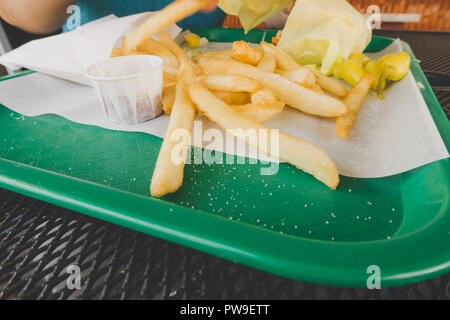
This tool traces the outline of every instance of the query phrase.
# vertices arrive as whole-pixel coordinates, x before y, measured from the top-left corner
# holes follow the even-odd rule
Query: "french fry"
[[[262,54],[262,58],[263,57],[265,53],[261,46],[259,45],[256,46],[252,48],[255,50],[256,50]]]
[[[339,182],[339,177],[338,172],[334,163],[324,151],[306,142],[283,133],[279,133],[278,150],[278,154],[274,154],[271,144],[262,142],[263,138],[261,132],[265,133],[266,137],[271,136],[272,129],[266,127],[249,118],[244,117],[231,108],[200,84],[194,84],[189,89],[189,93],[192,101],[201,113],[228,132],[235,135],[240,139],[272,157],[277,157],[312,175],[317,179],[332,189],[336,188]],[[257,143],[246,136],[236,135],[236,130],[253,131],[258,135]]]
[[[182,48],[173,40],[167,32],[162,32],[158,34],[159,41],[173,53],[177,58],[180,63],[185,63],[189,65],[194,71],[198,71],[198,67]],[[182,1],[186,1],[184,0],[179,0]]]
[[[167,131],[161,148],[153,174],[150,190],[152,196],[161,197],[169,193],[173,193],[181,187],[183,180],[183,172],[187,157],[187,152],[190,139],[190,132],[194,121],[195,109],[189,97],[188,86],[195,82],[195,77],[194,72],[189,65],[182,63],[180,70],[180,78],[176,86],[175,100],[173,106]]]
[[[278,69],[276,71],[277,74],[279,74],[283,77],[291,81],[304,86],[310,88],[314,87],[316,84],[316,78],[313,73],[305,68],[301,68],[303,69],[300,69],[289,71]]]
[[[325,94],[325,93],[320,86],[317,83],[315,84],[311,87],[311,89],[320,94]]]
[[[358,84],[352,89],[344,100],[344,102],[348,107],[348,112],[344,115],[337,118],[336,123],[336,129],[337,135],[341,138],[349,138],[350,129],[354,123],[357,115],[375,79],[371,74],[365,74],[362,78]]]
[[[122,55],[127,55],[127,51],[125,51],[125,45],[126,37],[122,37],[121,41],[121,45]],[[131,49],[130,52],[132,51]]]
[[[201,83],[206,87],[211,90],[219,91],[234,92],[255,92],[261,88],[260,83],[252,79],[243,76],[237,75],[209,75],[205,76],[200,76],[197,81]]]
[[[246,92],[233,92],[215,91],[211,90],[217,97],[229,105],[242,105],[246,104],[250,102],[250,93]]]
[[[163,89],[162,105],[165,113],[166,114],[170,115],[175,101],[176,88],[176,84],[167,87]]]
[[[148,53],[140,51],[132,51],[132,52],[127,55],[148,55]]]
[[[178,68],[176,68],[164,65],[163,68],[163,70],[164,74],[169,75],[171,75],[177,77],[178,75]]]
[[[309,114],[325,117],[335,117],[343,115],[347,112],[347,108],[345,104],[339,100],[329,96],[320,94],[310,89],[292,82],[276,74],[273,74],[262,71],[255,67],[235,61],[222,60],[210,58],[212,59],[203,59],[199,62],[199,66],[205,71],[211,74],[236,74],[245,76],[253,79],[259,82],[265,87],[271,90],[276,97],[290,106]]]
[[[169,87],[174,86],[175,86],[177,82],[172,82],[168,81],[164,83],[163,84],[163,90]]]
[[[270,73],[274,73],[276,68],[276,61],[275,57],[271,54],[269,53],[265,53],[263,57],[257,66],[260,70]]]
[[[339,82],[334,79],[321,74],[319,72],[315,72],[315,74],[317,78],[317,83],[320,87],[326,91],[335,95],[341,98],[345,97],[348,93],[348,91],[346,87]]]
[[[346,88],[340,83],[334,79],[330,78],[301,65],[296,62],[289,54],[273,45],[262,41],[261,46],[266,53],[270,53],[275,56],[279,68],[289,71],[300,70],[304,70],[304,72],[308,72],[315,76],[316,80],[320,87],[329,92],[341,98],[346,96],[348,92]]]
[[[248,43],[244,41],[235,41],[233,44],[232,50],[232,54],[233,58],[239,61],[255,66],[260,62],[263,57],[263,53],[260,51],[256,49],[250,47]]]
[[[282,112],[285,106],[286,105],[282,102],[277,101],[277,102],[268,103],[264,104],[256,104],[234,105],[229,105],[242,116],[252,119],[259,123],[263,123],[268,121],[272,119],[277,115]]]
[[[270,89],[265,88],[260,90],[259,90],[251,94],[251,102],[256,105],[263,104],[274,103],[278,102],[277,98],[275,97]]]
[[[137,50],[145,52],[148,54],[158,56],[162,58],[166,66],[177,68],[179,67],[179,62],[175,55],[159,41],[152,39],[147,39],[137,46]]]
[[[135,49],[141,42],[157,34],[174,23],[188,17],[210,4],[215,0],[180,0],[172,3],[167,6],[160,11],[150,17],[129,35],[125,39],[123,48],[126,54]]]
[[[195,55],[192,59],[195,61],[199,61],[200,59],[207,58],[212,58],[212,57],[220,59],[232,59],[232,50],[230,49],[228,50],[216,51],[206,52]]]
[[[119,57],[124,55],[123,54],[122,48],[113,48],[110,56],[111,58],[115,57]]]
[[[274,56],[277,62],[278,67],[284,70],[289,71],[296,70],[303,66],[300,66],[290,55],[283,50],[278,48],[272,44],[263,41],[261,44],[260,44],[265,53],[268,53]],[[311,71],[312,73],[312,70],[305,68],[307,67],[302,67]]]
[[[168,86],[172,83],[177,82],[177,76],[174,75],[170,73],[165,73],[164,71],[163,76],[163,87],[167,87]]]

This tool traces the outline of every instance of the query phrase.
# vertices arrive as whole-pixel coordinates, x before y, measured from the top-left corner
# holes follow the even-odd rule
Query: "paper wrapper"
[[[336,136],[334,120],[310,116],[288,107],[276,118],[265,124],[272,128],[278,128],[282,131],[316,145],[326,151],[336,163],[339,171],[342,175],[363,178],[383,177],[403,172],[448,157],[449,155],[420,92],[418,86],[411,73],[405,79],[392,85],[385,93],[386,99],[378,100],[374,91],[370,93],[361,110],[348,140],[341,139]],[[27,116],[34,116],[51,113],[60,115],[74,122],[116,130],[142,132],[163,137],[167,127],[169,117],[164,115],[145,123],[129,126],[114,124],[106,119],[92,88],[41,74],[36,73],[26,76],[0,82],[0,103],[17,112]],[[43,66],[49,67],[50,53],[44,51],[38,44],[34,44],[36,69],[44,69],[38,62],[43,60]],[[257,155],[255,151],[238,141],[236,148],[224,150],[230,153],[245,156]],[[397,41],[384,51],[374,55],[375,58],[382,55],[401,51],[401,43]],[[208,141],[204,143],[199,139],[193,139],[193,145],[201,147],[206,147],[224,151],[219,145],[211,146]],[[217,127],[205,118],[201,118],[202,131]],[[215,50],[229,48],[231,44],[211,43],[208,49]],[[45,39],[47,45],[53,50],[57,45],[51,39]],[[82,69],[79,65],[70,65],[62,71]],[[51,74],[60,73],[60,69],[53,69]],[[70,61],[74,63],[76,59],[66,58],[66,62]],[[262,160],[269,158],[259,155]],[[17,52],[11,56],[20,56]],[[29,51],[27,56],[34,55]],[[111,35],[111,43],[115,42]]]
[[[372,31],[368,26],[365,17],[361,14],[349,3],[345,0],[297,0],[293,9],[289,16],[279,41],[278,46],[288,52],[298,63],[306,65],[311,64],[320,65],[322,74],[329,74],[332,67],[340,56],[346,60],[351,53],[361,53],[370,42]]]
[[[0,63],[13,70],[17,70],[23,67],[67,80],[87,85],[91,85],[90,81],[84,74],[86,68],[93,64],[103,60],[109,57],[113,48],[121,41],[121,37],[127,35],[133,30],[144,20],[153,14],[152,12],[145,13],[119,18],[113,15],[89,23],[73,31],[50,37],[38,40],[32,41],[13,51],[0,57]],[[182,31],[179,27],[174,24],[165,30],[174,38]]]
[[[239,16],[241,24],[246,32],[254,28],[272,16],[286,7],[292,0],[219,0],[218,5],[222,10],[231,15]]]

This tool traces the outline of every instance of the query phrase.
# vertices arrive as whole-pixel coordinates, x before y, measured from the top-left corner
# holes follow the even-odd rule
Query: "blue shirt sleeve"
[[[120,17],[148,11],[156,11],[161,9],[173,1],[167,0],[142,0],[138,1],[132,0],[78,0],[76,4],[80,8],[81,20],[81,25],[111,14],[114,14]],[[177,23],[181,28],[186,29],[198,27],[221,27],[226,15],[222,10],[218,8],[211,13],[200,12],[192,16]],[[64,25],[63,30],[68,32],[68,26]]]

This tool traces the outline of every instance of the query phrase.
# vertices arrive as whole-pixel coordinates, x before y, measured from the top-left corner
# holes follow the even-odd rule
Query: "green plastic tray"
[[[449,193],[450,163],[448,158],[402,174],[380,179],[359,179],[343,177],[337,192],[330,190],[310,176],[286,164],[281,164],[279,173],[273,176],[259,176],[259,165],[186,165],[184,186],[175,194],[159,199],[149,197],[149,186],[162,139],[146,134],[114,131],[74,123],[55,115],[25,117],[12,111],[5,106],[0,106],[0,186],[30,196],[98,218],[272,273],[303,281],[342,286],[365,287],[369,275],[366,269],[374,264],[381,268],[381,283],[383,287],[416,282],[443,274],[450,269],[450,230]],[[450,125],[418,64],[415,60],[411,69],[416,79],[424,84],[423,95],[447,147],[450,143]],[[241,30],[203,29],[194,31],[214,41],[230,41],[240,39],[258,42],[264,37],[270,39],[275,32],[255,30],[246,35]],[[392,39],[374,37],[367,51],[378,51],[390,44]],[[408,45],[404,43],[404,49],[414,56]]]

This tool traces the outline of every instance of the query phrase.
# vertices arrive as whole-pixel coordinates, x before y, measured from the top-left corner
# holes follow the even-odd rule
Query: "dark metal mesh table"
[[[0,189],[0,299],[441,299],[448,300],[450,296],[450,274],[414,285],[372,291],[364,289],[348,289],[309,284],[286,279],[233,263],[152,237],[98,220],[5,190]],[[450,34],[428,34],[412,32],[403,33],[383,32],[385,36],[400,37],[411,44],[425,71],[450,75]],[[69,290],[65,284],[69,275],[65,269],[70,265],[78,265],[82,272],[82,290]],[[437,97],[450,117],[450,83],[434,87]]]

